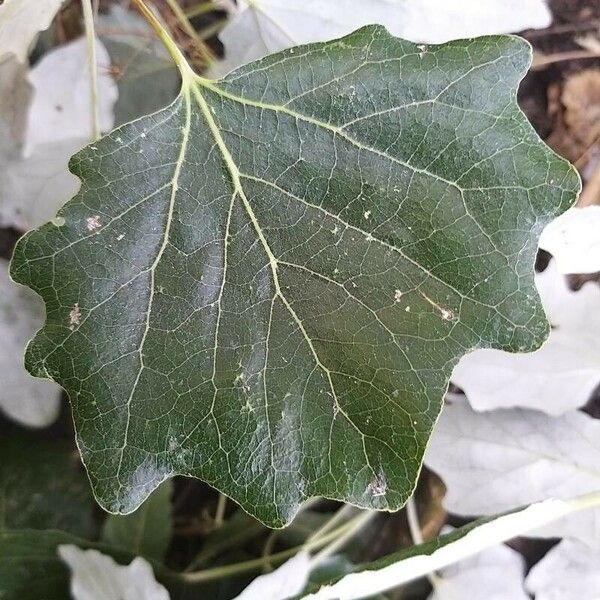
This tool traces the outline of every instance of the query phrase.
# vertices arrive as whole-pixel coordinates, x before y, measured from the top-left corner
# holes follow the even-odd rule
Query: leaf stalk
[[[87,46],[89,70],[91,105],[91,121],[92,141],[97,141],[100,137],[99,111],[98,104],[98,87],[97,64],[95,34],[94,15],[94,11],[91,0],[82,0],[82,5]]]

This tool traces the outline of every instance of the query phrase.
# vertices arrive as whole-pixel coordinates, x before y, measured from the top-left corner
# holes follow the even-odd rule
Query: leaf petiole
[[[351,532],[356,533],[364,524],[367,515],[374,511],[367,513],[362,513],[341,526],[313,541],[308,541],[304,544],[269,555],[246,561],[200,571],[180,574],[179,577],[187,583],[197,583],[215,580],[261,569],[266,565],[279,564],[292,557],[301,551],[309,551],[318,550],[337,540],[341,539]]]
[[[187,60],[169,33],[163,26],[155,15],[148,7],[143,0],[133,0],[133,2],[164,45],[174,61],[180,72],[184,83],[188,82],[196,76],[191,68]]]
[[[92,141],[97,141],[100,137],[100,131],[98,107],[98,89],[97,66],[95,36],[94,13],[91,0],[82,0],[82,4],[87,45],[88,55],[89,70],[91,105],[91,121]]]

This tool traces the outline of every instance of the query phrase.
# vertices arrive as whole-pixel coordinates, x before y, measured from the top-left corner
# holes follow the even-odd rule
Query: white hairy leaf
[[[447,567],[440,571],[438,582],[427,600],[463,600],[467,597],[471,600],[529,600],[529,596],[523,591],[524,579],[525,561],[519,553],[505,545],[498,545]],[[454,529],[450,527],[445,527],[443,533],[447,533]]]
[[[585,544],[576,540],[563,540],[546,554],[539,563],[534,566],[527,576],[526,583],[527,590],[535,596],[535,600],[597,600],[600,587],[600,551],[592,550]]]
[[[31,46],[38,33],[48,28],[64,0],[5,0],[0,6],[0,57],[7,52],[15,55],[21,63],[25,62]]]
[[[14,142],[0,128],[0,156],[5,156],[0,174],[0,226],[13,226],[19,229],[27,229],[38,225],[53,217],[57,210],[79,189],[79,180],[68,171],[68,161],[72,155],[91,140],[91,97],[88,76],[86,41],[82,38],[48,53],[30,72],[29,77],[34,88],[32,104],[28,113],[23,152],[15,152]],[[97,41],[98,73],[98,96],[100,120],[103,129],[109,130],[114,123],[113,106],[117,98],[117,88],[108,71],[110,60],[103,46]]]
[[[155,580],[152,568],[146,560],[140,557],[135,558],[128,566],[119,566],[112,557],[107,556],[96,550],[83,550],[74,545],[66,544],[58,547],[58,552],[63,561],[68,565],[72,573],[71,590],[73,600],[169,600],[169,595],[166,589]]]
[[[24,368],[23,359],[26,343],[42,324],[44,312],[43,303],[37,295],[30,290],[11,281],[8,274],[8,262],[0,258],[0,340],[0,372],[2,376],[2,385],[0,389],[0,411],[17,422],[32,427],[43,427],[52,423],[59,413],[61,388],[53,382],[32,377]]]
[[[318,0],[241,0],[229,23],[219,35],[225,47],[225,59],[213,67],[211,75],[215,77],[222,75],[239,66],[279,50],[304,43],[327,40],[347,34],[359,27],[373,23],[382,24],[394,35],[418,43],[437,43],[487,34],[513,32],[529,28],[543,28],[550,24],[551,16],[544,0],[462,0],[458,2],[442,2],[435,0],[340,0],[333,2]]]
[[[514,409],[480,413],[473,411],[466,402],[458,401],[444,407],[426,455],[426,462],[444,481],[448,489],[444,502],[446,509],[455,514],[467,516],[491,515],[546,498],[564,499],[600,489],[600,422],[579,411],[573,411],[558,417],[551,417],[540,412]],[[534,533],[544,537],[573,537],[593,545],[600,545],[600,509],[576,514]]]
[[[540,247],[551,253],[555,259],[558,272],[565,274],[572,273],[592,273],[600,271],[600,205],[591,205],[583,208],[576,207],[569,210],[549,224],[542,233],[540,239]]]
[[[284,600],[294,597],[302,592],[306,586],[310,573],[310,555],[306,552],[300,552],[277,569],[270,573],[258,577],[240,594],[234,600]]]

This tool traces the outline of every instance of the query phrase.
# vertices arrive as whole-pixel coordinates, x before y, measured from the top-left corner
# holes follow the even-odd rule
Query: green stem
[[[210,66],[215,60],[214,56],[200,37],[190,22],[188,17],[176,0],[166,0],[167,4],[179,22],[183,30],[192,40],[199,54],[205,63],[205,66]]]
[[[214,11],[216,7],[211,0],[207,0],[185,10],[185,14],[188,19],[191,19],[198,16]]]
[[[91,120],[92,140],[95,141],[99,139],[100,135],[100,131],[98,105],[98,91],[97,68],[94,20],[94,14],[91,0],[82,0],[82,4],[88,55],[90,85],[91,105]]]
[[[180,574],[180,578],[188,583],[196,583],[215,580],[239,574],[258,570],[269,564],[279,564],[292,557],[302,551],[310,551],[319,549],[341,536],[350,528],[355,524],[351,521],[316,540],[270,555],[261,557],[247,561],[191,573],[184,573]]]
[[[214,524],[215,528],[219,528],[223,525],[225,513],[226,508],[227,498],[224,494],[220,493],[219,496],[214,520]]]
[[[308,537],[308,541],[313,541],[320,538],[321,536],[329,531],[348,516],[355,510],[355,507],[345,504],[336,511],[330,519]]]
[[[187,572],[192,572],[196,570],[204,564],[218,556],[229,549],[241,546],[255,537],[264,531],[264,527],[260,523],[256,522],[239,531],[233,533],[222,540],[211,545],[207,548],[201,551],[192,561],[186,569]]]
[[[340,536],[335,539],[331,542],[311,559],[311,567],[314,568],[327,558],[341,549],[356,535],[363,529],[365,525],[377,515],[377,511],[369,510],[359,515],[348,522],[346,531]]]
[[[424,543],[424,541],[420,524],[415,499],[414,501],[414,495],[408,499],[406,506],[406,512],[409,529],[414,545],[420,545]],[[430,572],[427,577],[435,591],[441,585],[441,577],[435,572]]]
[[[262,556],[267,559],[273,553],[273,549],[277,540],[279,539],[280,530],[274,530],[268,536],[263,549]],[[321,501],[321,497],[313,497],[303,504],[297,516],[302,512],[309,509],[313,506]],[[314,532],[305,536],[305,544],[315,539]],[[270,562],[264,565],[264,571],[268,572],[273,570],[273,566]],[[292,523],[289,527],[294,527],[296,523]],[[328,523],[332,520],[331,518]],[[318,530],[321,531],[322,528]]]
[[[176,64],[180,72],[184,82],[188,82],[193,79],[195,75],[185,57],[168,33],[154,14],[148,7],[143,0],[133,0],[133,2],[157,35],[166,48]]]

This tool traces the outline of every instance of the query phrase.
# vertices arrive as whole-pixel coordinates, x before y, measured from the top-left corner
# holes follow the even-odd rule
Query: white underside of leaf
[[[591,550],[588,546],[575,540],[563,540],[546,554],[539,563],[534,566],[527,576],[526,583],[527,590],[534,595],[536,600],[598,600],[600,587],[600,552]]]
[[[135,558],[128,566],[120,566],[110,557],[104,555],[96,550],[83,550],[73,545],[62,545],[58,547],[58,552],[63,561],[68,565],[72,573],[71,590],[73,600],[169,600],[169,595],[166,589],[156,581],[150,564],[144,559],[140,557]]]
[[[386,591],[475,555],[515,536],[577,510],[578,499],[572,502],[565,502],[558,500],[547,500],[501,517],[478,526],[452,542],[446,544],[429,554],[416,555],[375,570],[366,570],[347,575],[336,583],[322,588],[317,592],[304,597],[304,600],[358,600]],[[461,598],[472,598],[469,593]]]
[[[463,600],[467,598],[471,600],[529,600],[529,596],[524,592],[524,581],[525,561],[519,553],[505,545],[498,545],[443,569],[438,573],[439,577],[433,591],[427,600]],[[449,533],[453,528],[445,527],[442,533]]]
[[[542,233],[539,241],[540,247],[551,253],[555,259],[558,272],[565,274],[574,273],[592,273],[600,271],[600,206],[593,205],[581,208],[572,208],[549,224]]]
[[[21,63],[25,62],[31,46],[37,34],[49,27],[54,17],[60,8],[64,0],[5,0],[0,7],[0,56],[6,53],[12,53],[16,55]]]
[[[32,377],[24,368],[23,359],[26,344],[31,337],[42,325],[44,312],[43,303],[39,297],[28,289],[12,282],[8,275],[8,262],[0,258],[0,340],[0,372],[2,376],[2,385],[0,391],[0,411],[17,422],[32,427],[43,427],[52,423],[59,413],[61,388],[53,382]]]
[[[458,401],[444,407],[424,460],[444,481],[448,489],[444,502],[446,509],[455,514],[469,516],[491,515],[550,497],[564,499],[600,489],[600,422],[579,411],[573,411],[560,417],[551,417],[539,412],[520,410],[502,410],[485,413],[476,413],[464,402]],[[556,522],[534,534],[545,537],[573,537],[592,545],[600,546],[600,509],[574,514],[565,520]]]
[[[67,165],[71,156],[90,141],[91,131],[91,107],[86,44],[82,38],[48,53],[29,74],[34,88],[33,100],[28,115],[23,155],[10,158],[0,173],[0,226],[13,226],[23,230],[40,225],[53,217],[61,206],[79,190],[79,180],[69,173]],[[97,42],[99,101],[100,122],[103,130],[109,130],[113,125],[113,106],[117,98],[116,84],[109,74],[110,58],[101,43]],[[12,144],[9,140],[0,139],[0,146]]]
[[[34,88],[34,93],[28,120],[25,154],[29,156],[36,147],[60,139],[80,138],[86,140],[92,139],[92,104],[90,94],[89,65],[85,38],[80,39],[62,46],[44,56],[30,72],[30,80]],[[113,107],[118,95],[116,84],[110,74],[110,58],[103,44],[96,40],[96,51],[98,78],[98,116],[101,131],[109,131],[113,126]]]
[[[452,381],[464,390],[471,405],[477,410],[489,410],[497,408],[520,407],[540,410],[552,415],[558,415],[586,404],[600,380],[600,287],[593,283],[588,283],[576,292],[569,289],[567,280],[557,273],[554,261],[545,271],[537,275],[537,286],[550,322],[553,327],[549,340],[538,352],[527,354],[513,354],[496,350],[478,350],[463,357],[453,372]]]
[[[551,15],[544,0],[462,0],[458,2],[442,2],[435,0],[340,0],[333,2],[318,0],[242,0],[240,8],[219,36],[225,47],[225,58],[213,67],[210,73],[211,77],[219,77],[239,66],[279,50],[304,43],[323,41],[347,34],[362,26],[375,23],[385,25],[393,35],[418,43],[440,43],[452,40],[489,34],[515,32],[530,28],[544,28],[551,23]]]
[[[306,586],[310,573],[310,555],[306,552],[301,552],[272,572],[258,577],[233,600],[284,600],[294,597],[302,592]]]
[[[400,7],[401,12],[398,19],[398,35],[411,41],[437,44],[452,40],[492,34],[517,32],[531,28],[547,28],[551,23],[552,17],[545,0],[462,0],[458,2],[441,2],[437,0],[405,0]]]

